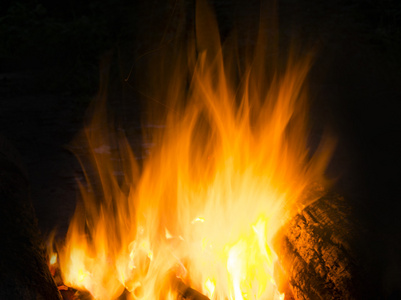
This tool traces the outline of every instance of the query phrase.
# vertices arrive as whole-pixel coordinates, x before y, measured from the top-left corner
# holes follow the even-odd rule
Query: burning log
[[[184,283],[178,278],[175,277],[174,281],[174,285],[175,289],[181,298],[179,299],[194,300],[209,300],[209,298],[192,288],[188,286]]]
[[[33,208],[29,197],[29,186],[26,174],[21,166],[18,156],[15,151],[4,138],[0,137],[0,218],[1,222],[0,231],[2,242],[0,249],[0,299],[62,299],[49,271],[45,258],[45,248],[42,242],[36,221]]]
[[[295,299],[357,299],[357,258],[355,248],[352,244],[356,236],[356,226],[352,220],[349,206],[342,196],[330,194],[321,198],[296,215],[278,234],[275,242],[280,261],[286,271],[291,291]]]

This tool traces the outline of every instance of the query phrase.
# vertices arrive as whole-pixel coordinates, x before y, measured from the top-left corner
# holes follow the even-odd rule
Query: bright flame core
[[[309,60],[299,62],[290,60],[284,73],[267,82],[264,57],[258,47],[253,61],[246,66],[240,81],[232,79],[231,72],[234,66],[224,58],[217,33],[213,31],[207,43],[202,43],[206,35],[197,32],[198,56],[193,48],[176,59],[170,76],[158,71],[153,74],[159,82],[156,94],[165,100],[168,108],[162,126],[145,133],[152,147],[140,171],[131,148],[120,132],[105,124],[105,106],[100,107],[85,132],[93,166],[102,189],[101,195],[95,195],[96,186],[87,179],[88,186],[81,185],[82,202],[71,223],[64,247],[59,249],[59,261],[65,285],[87,290],[97,299],[116,299],[126,288],[133,299],[176,299],[178,293],[172,276],[213,299],[284,299],[278,291],[273,269],[278,257],[270,244],[274,235],[292,213],[302,205],[301,196],[312,183],[320,182],[332,150],[331,143],[323,143],[313,155],[308,151],[307,140],[304,82],[309,68]],[[124,179],[118,176],[123,171]]]

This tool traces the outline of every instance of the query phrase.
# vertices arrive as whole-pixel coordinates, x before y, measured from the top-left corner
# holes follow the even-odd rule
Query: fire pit
[[[150,89],[141,91],[149,101],[149,118],[145,120],[142,135],[144,148],[141,157],[135,154],[123,128],[116,124],[108,111],[106,84],[101,87],[90,122],[81,133],[84,139],[79,141],[88,152],[81,164],[86,178],[80,182],[81,197],[65,240],[55,246],[50,242],[48,250],[49,269],[64,299],[178,299],[259,299],[352,298],[355,294],[353,289],[354,255],[349,242],[355,236],[347,203],[339,196],[329,193],[324,174],[334,148],[332,139],[326,135],[312,148],[309,138],[308,96],[305,83],[312,59],[308,54],[300,59],[293,50],[284,64],[267,58],[263,31],[259,35],[255,46],[250,46],[247,57],[238,55],[234,40],[228,37],[223,47],[212,12],[205,3],[199,1],[196,13],[196,30],[187,36],[184,44],[179,42],[160,51],[151,65]]]
[[[96,262],[104,262],[104,272],[116,269],[120,258],[128,260],[128,267],[109,276],[122,286],[120,299],[145,297],[153,287],[150,280],[156,278],[161,297],[189,297],[186,290],[214,298],[247,298],[265,288],[259,282],[267,281],[279,297],[305,299],[317,298],[398,299],[401,283],[401,249],[399,208],[400,120],[397,105],[401,95],[399,82],[400,58],[399,5],[393,1],[332,1],[328,2],[277,0],[278,14],[260,7],[260,1],[213,1],[221,37],[215,39],[214,21],[195,12],[195,1],[169,1],[94,3],[55,5],[42,1],[46,10],[33,3],[4,3],[3,29],[10,31],[0,59],[8,65],[1,67],[2,108],[0,112],[1,130],[21,153],[27,172],[0,145],[2,233],[0,299],[58,298],[57,287],[52,284],[48,263],[64,297],[93,298],[89,290],[67,282],[61,263],[68,247],[81,248],[65,240],[69,221],[73,213],[79,180],[83,191],[77,214],[79,236],[86,244],[80,278],[97,276]],[[77,85],[85,87],[86,77],[105,48],[110,51],[111,67],[109,91],[102,90],[96,113],[73,148],[78,160],[63,148],[82,127],[81,118],[87,95]],[[274,180],[257,188],[268,177],[284,179],[288,173],[284,162],[299,171],[327,148],[318,146],[321,135],[326,141],[325,123],[339,138],[329,166],[307,184],[292,203],[292,178],[286,194],[284,183],[275,189]],[[29,193],[43,234],[58,226],[57,247],[50,247],[47,263],[29,200]],[[270,124],[286,124],[276,140],[289,144],[272,155],[274,134],[259,135]],[[271,121],[285,108],[278,96],[280,91],[295,95],[289,106],[292,111],[278,123]],[[258,203],[258,190],[276,192],[263,203],[284,203],[283,208],[264,210]],[[266,251],[274,262],[267,268],[259,245],[259,227],[266,231]],[[286,79],[300,78],[299,69],[308,73],[298,95],[288,87]],[[103,213],[107,235],[104,245],[95,243]],[[231,256],[244,263],[237,266],[245,270],[235,283]],[[300,160],[295,152],[302,148],[294,138],[300,131],[299,140],[304,140],[307,152]],[[104,213],[130,218],[120,226]],[[279,31],[262,23],[262,33],[258,33],[259,22],[273,23],[279,19]],[[112,292],[106,275],[97,284]],[[274,284],[269,280],[251,279],[271,272]],[[157,268],[156,263],[165,253],[167,264]],[[261,210],[260,218],[253,219],[252,208]],[[102,12],[85,15],[92,6]],[[70,47],[51,44],[69,40]],[[205,264],[222,272],[206,272]],[[228,246],[218,254],[219,242]],[[323,173],[336,182],[324,182]],[[157,213],[152,222],[147,220],[150,213]],[[138,242],[142,229],[146,242]],[[23,44],[27,37],[35,48]],[[88,180],[78,164],[81,159]],[[264,154],[272,160],[258,161]],[[270,143],[266,152],[261,141]],[[111,40],[98,38],[116,34]],[[177,158],[169,154],[173,145]],[[73,72],[78,67],[85,75]],[[244,117],[249,112],[249,127]],[[93,93],[93,85],[84,90]],[[216,202],[215,213],[209,207]],[[308,71],[310,55],[313,63]],[[238,192],[247,186],[247,193]],[[215,178],[221,181],[215,188]],[[68,80],[72,75],[75,85]],[[62,63],[56,61],[71,57]],[[93,201],[84,199],[87,194]]]
[[[216,22],[210,10],[204,2],[198,2],[196,13],[195,38],[162,53],[154,63],[150,97],[168,108],[160,115],[154,108],[143,134],[145,144],[149,145],[142,163],[138,164],[129,142],[107,115],[106,90],[100,90],[91,123],[84,130],[91,165],[82,164],[87,180],[81,184],[81,201],[73,218],[64,244],[57,247],[58,265],[61,271],[63,284],[78,290],[89,292],[95,299],[116,299],[124,292],[134,298],[147,299],[205,298],[218,299],[291,299],[291,293],[285,282],[296,277],[288,273],[286,262],[278,258],[289,249],[272,246],[272,241],[279,229],[301,209],[321,198],[325,188],[313,189],[325,182],[323,175],[333,150],[333,141],[325,135],[314,152],[308,148],[307,96],[305,86],[311,58],[298,59],[292,53],[283,69],[266,59],[262,30],[251,57],[243,58],[236,57],[234,49],[221,46]],[[286,235],[294,247],[298,236],[290,230]],[[303,290],[292,285],[295,296],[299,299]],[[55,254],[49,253],[54,260],[52,265],[56,265]]]

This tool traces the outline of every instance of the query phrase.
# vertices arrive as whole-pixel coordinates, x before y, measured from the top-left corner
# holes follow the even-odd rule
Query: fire
[[[57,253],[53,253],[50,258],[50,265],[55,265],[57,261]]]
[[[217,28],[205,35],[200,24],[216,24],[209,10],[199,7],[197,17],[197,52],[192,44],[170,64],[172,57],[161,61],[170,74],[155,70],[154,77],[159,82],[151,87],[158,99],[166,99],[167,113],[161,118],[153,119],[147,123],[155,125],[144,129],[147,144],[152,145],[143,163],[139,165],[122,131],[114,129],[111,122],[105,125],[107,117],[104,101],[99,107],[90,124],[84,131],[93,169],[86,171],[87,181],[81,185],[82,200],[71,222],[64,246],[58,248],[60,266],[65,284],[75,288],[89,291],[95,299],[115,299],[126,290],[132,299],[177,299],[183,283],[213,299],[285,299],[278,290],[274,270],[277,258],[271,243],[275,233],[295,211],[304,205],[301,197],[310,184],[323,181],[323,174],[332,151],[332,142],[326,138],[312,156],[308,147],[306,99],[304,84],[310,65],[310,59],[299,61],[290,59],[284,72],[270,77],[260,47],[256,49],[254,57],[239,74],[240,80],[232,76],[236,64],[224,55],[230,49],[221,48]],[[97,174],[94,179],[89,180],[93,171]]]

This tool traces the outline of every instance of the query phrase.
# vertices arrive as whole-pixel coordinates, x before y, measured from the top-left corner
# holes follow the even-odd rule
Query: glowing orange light
[[[162,99],[166,99],[169,109],[163,119],[163,126],[154,126],[149,142],[152,146],[140,169],[126,139],[106,124],[105,107],[100,106],[85,134],[93,163],[102,187],[102,198],[97,200],[88,181],[89,188],[81,187],[82,205],[72,220],[66,240],[66,246],[59,250],[59,261],[65,284],[88,291],[97,299],[115,299],[126,289],[137,299],[176,299],[178,291],[174,289],[171,274],[213,299],[285,299],[278,290],[274,270],[277,255],[271,245],[271,240],[284,221],[299,207],[301,195],[310,184],[321,179],[332,150],[331,143],[324,143],[312,156],[307,145],[306,98],[303,87],[310,61],[290,61],[284,73],[270,77],[266,75],[265,57],[256,55],[245,67],[238,82],[230,72],[235,66],[235,61],[224,60],[217,29],[208,35],[202,34],[201,28],[197,28],[198,45],[206,37],[213,41],[205,48],[181,53],[171,65],[169,56],[162,62],[171,67],[169,77],[155,69],[155,76],[158,81],[153,87]],[[204,17],[213,27],[214,21],[207,10]],[[119,160],[115,159],[113,151],[103,149],[118,149]],[[114,174],[126,174],[122,182]]]
[[[49,261],[51,265],[54,265],[57,261],[57,253],[53,253],[50,258],[50,261]]]

